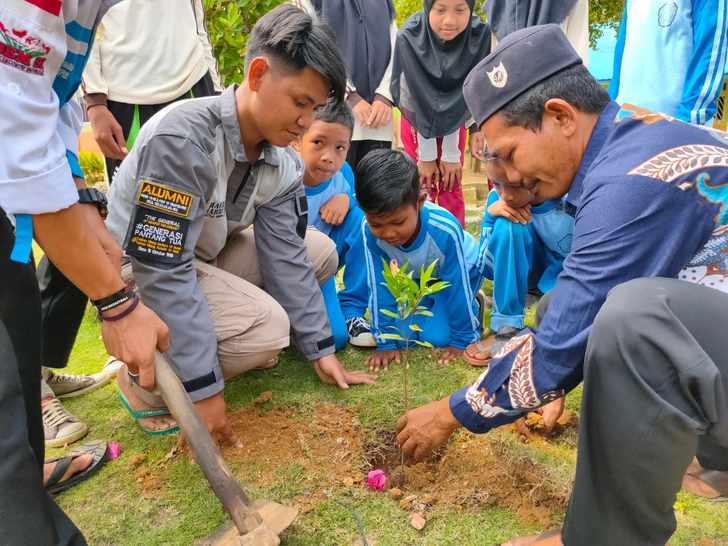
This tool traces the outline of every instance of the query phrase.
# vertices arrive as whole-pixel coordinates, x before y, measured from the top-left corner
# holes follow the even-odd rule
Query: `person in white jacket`
[[[205,28],[202,0],[126,0],[110,8],[98,24],[95,34],[85,33],[94,44],[83,72],[83,87],[87,112],[96,139],[106,159],[107,174],[110,181],[134,141],[141,126],[158,111],[177,100],[214,94],[221,87],[217,69]],[[45,439],[46,447],[57,447],[77,441],[88,432],[88,426],[65,409],[58,399],[77,396],[94,390],[109,381],[119,365],[111,358],[101,373],[90,375],[72,375],[58,371],[67,366],[87,303],[85,295],[62,275],[45,257],[38,266],[37,273],[41,296],[43,332],[42,355],[43,371],[42,392]]]

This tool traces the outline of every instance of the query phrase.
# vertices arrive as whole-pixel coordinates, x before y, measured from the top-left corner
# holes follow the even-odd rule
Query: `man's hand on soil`
[[[546,432],[551,432],[554,428],[558,420],[564,412],[565,398],[562,397],[541,407],[538,411],[543,416],[543,422]]]
[[[433,451],[445,443],[456,429],[460,426],[450,410],[448,397],[442,399],[409,411],[397,421],[397,442],[406,457],[410,458],[414,462],[418,462],[424,459]]]
[[[314,368],[320,380],[326,384],[336,385],[342,389],[348,389],[350,385],[365,384],[374,384],[374,378],[367,374],[362,372],[350,372],[346,370],[335,355],[327,355],[319,359],[314,362]]]
[[[395,362],[399,364],[401,360],[400,350],[377,350],[367,358],[366,362],[370,371],[373,372],[377,372],[381,370],[387,370],[390,363]]]
[[[195,409],[215,441],[222,446],[242,447],[242,444],[234,433],[226,415],[226,407],[222,392],[205,399],[194,402]]]
[[[333,196],[321,207],[319,213],[322,220],[327,224],[337,226],[343,222],[349,210],[349,195],[341,193]]]
[[[435,353],[438,359],[438,364],[445,365],[450,364],[452,361],[462,357],[463,355],[463,350],[453,347],[445,347],[447,348],[436,350]]]

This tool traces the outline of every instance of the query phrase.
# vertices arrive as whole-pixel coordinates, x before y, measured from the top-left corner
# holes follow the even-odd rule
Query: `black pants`
[[[31,264],[20,264],[9,261],[9,257],[14,241],[13,229],[4,212],[0,210],[0,545],[84,545],[85,541],[78,530],[43,489],[42,470],[44,455],[44,439],[40,406],[40,359],[41,313],[38,288]]]
[[[200,97],[210,96],[215,94],[214,85],[209,72],[194,85],[190,91],[171,101],[159,104],[141,105],[137,105],[118,102],[110,100],[108,102],[108,108],[122,128],[125,140],[129,138],[133,124],[135,109],[138,108],[140,127],[144,125],[152,116],[170,104],[185,99]],[[106,158],[106,165],[108,180],[112,181],[113,175],[122,161]]]
[[[358,164],[365,155],[371,151],[377,149],[391,149],[392,145],[392,141],[360,140],[356,141],[352,141],[347,156],[347,161],[355,173]]]
[[[566,546],[664,545],[676,529],[673,505],[687,466],[695,454],[704,467],[716,470],[728,470],[728,294],[675,279],[652,278],[634,280],[617,287],[612,291],[595,319],[589,339],[584,364],[584,385],[575,483],[563,530],[563,539]]]
[[[67,365],[83,317],[87,302],[86,296],[61,274],[47,258],[43,257],[37,270],[37,275],[41,299],[43,333],[41,362],[45,367],[62,368]],[[187,98],[207,96],[215,93],[212,79],[209,72],[187,93],[170,102],[162,104],[138,106],[141,126],[157,112],[173,102]],[[135,105],[109,101],[107,106],[122,127],[125,139],[129,137],[129,133],[133,122]],[[109,181],[120,162],[107,158],[106,162]]]

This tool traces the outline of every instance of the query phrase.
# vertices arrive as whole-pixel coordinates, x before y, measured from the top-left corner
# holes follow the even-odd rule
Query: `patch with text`
[[[129,237],[125,250],[130,255],[139,258],[152,259],[157,262],[173,264],[180,263],[190,222],[186,219],[178,218],[170,214],[151,210],[137,206],[135,212]]]
[[[148,180],[142,180],[136,199],[136,205],[149,208],[166,213],[182,218],[189,218],[192,210],[194,199],[192,194],[169,187],[159,183]]]

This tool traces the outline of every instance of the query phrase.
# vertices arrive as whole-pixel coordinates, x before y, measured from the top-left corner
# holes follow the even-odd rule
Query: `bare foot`
[[[561,538],[561,529],[544,532],[539,535],[534,535],[523,537],[515,538],[503,544],[502,546],[563,546]]]
[[[120,390],[128,402],[133,411],[138,411],[160,409],[159,407],[152,407],[139,398],[136,394],[130,383],[131,380],[128,375],[126,366],[122,366],[117,373],[117,383]],[[138,424],[143,428],[151,432],[155,432],[167,430],[177,425],[175,419],[171,416],[157,416],[155,417],[146,417],[137,419]]]
[[[59,483],[67,480],[76,474],[80,473],[90,466],[93,461],[92,455],[88,453],[84,453],[73,457],[73,458],[69,466],[59,482]],[[55,461],[44,463],[43,472],[43,483],[45,487],[49,479],[59,462],[60,461]]]

